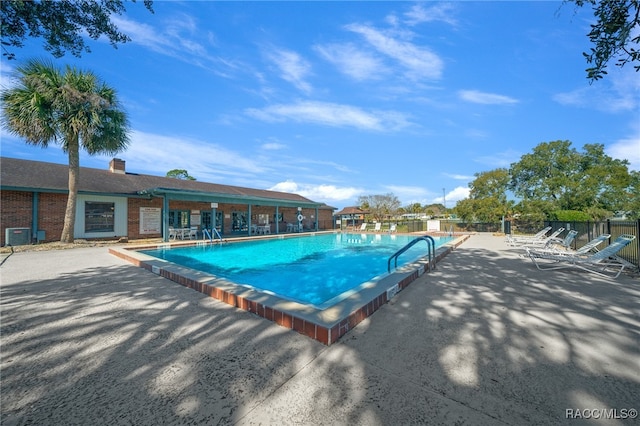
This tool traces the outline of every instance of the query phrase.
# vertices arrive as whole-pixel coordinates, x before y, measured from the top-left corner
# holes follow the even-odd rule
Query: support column
[[[163,196],[162,220],[162,233],[164,242],[169,242],[169,200],[167,195]]]
[[[39,196],[39,192],[33,192],[32,195],[32,233],[31,238],[37,240],[38,225],[38,221],[39,215],[38,216]]]

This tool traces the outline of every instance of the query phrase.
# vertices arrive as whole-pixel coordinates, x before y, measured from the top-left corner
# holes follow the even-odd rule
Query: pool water
[[[387,275],[387,262],[389,257],[416,237],[391,234],[342,234],[328,234],[200,246],[146,250],[142,253],[233,281],[232,282],[303,303],[318,306],[337,301],[341,296],[368,281],[375,280]],[[428,246],[419,242],[398,258],[398,266],[415,260],[427,254]],[[452,239],[448,237],[433,237],[437,247]]]

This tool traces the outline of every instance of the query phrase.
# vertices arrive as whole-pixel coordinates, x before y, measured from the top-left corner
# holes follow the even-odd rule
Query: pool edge
[[[324,310],[274,297],[236,285],[227,280],[140,253],[138,250],[163,247],[168,243],[159,244],[109,248],[109,253],[141,268],[235,307],[252,313],[318,341],[328,346],[336,342],[358,324],[370,316],[419,277],[430,270],[428,259],[423,258],[401,267],[394,273],[382,279],[369,291],[359,292]],[[471,235],[462,235],[436,249],[435,264],[468,239]],[[362,293],[366,295],[367,302],[361,301]]]

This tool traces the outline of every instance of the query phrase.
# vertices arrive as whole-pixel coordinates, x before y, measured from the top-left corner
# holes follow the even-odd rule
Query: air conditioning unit
[[[5,246],[14,246],[30,244],[31,242],[31,232],[30,228],[6,228],[5,233]]]

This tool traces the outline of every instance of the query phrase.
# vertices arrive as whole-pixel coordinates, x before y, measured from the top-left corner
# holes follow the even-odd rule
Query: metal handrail
[[[423,241],[427,242],[428,247],[429,265],[429,270],[435,268],[435,241],[432,237],[428,236],[421,236],[423,237],[418,237],[410,242],[391,256],[389,257],[388,262],[388,272],[390,272],[390,268],[391,260],[395,258],[394,268],[397,268],[397,259],[400,255],[406,251],[418,242]]]
[[[216,228],[212,228],[212,233],[209,233],[208,229],[204,228],[203,229],[203,236],[207,236],[211,243],[213,243],[213,236],[217,236],[220,240],[220,242],[223,242],[223,239],[219,232],[218,232]]]

